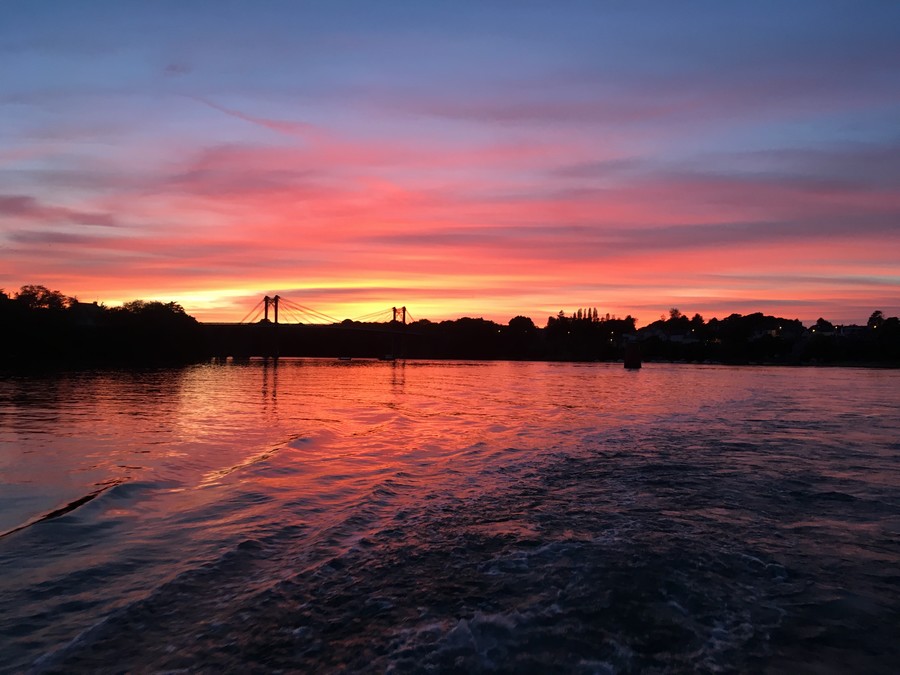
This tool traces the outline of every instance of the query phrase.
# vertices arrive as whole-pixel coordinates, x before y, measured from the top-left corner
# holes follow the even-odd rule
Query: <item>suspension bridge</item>
[[[266,323],[271,322],[275,324],[333,325],[344,324],[347,320],[340,320],[327,314],[295,302],[276,294],[272,296],[266,295],[255,305],[239,323],[241,324]],[[350,322],[374,324],[383,323],[399,323],[404,325],[415,320],[405,306],[399,307],[394,306],[349,319]]]
[[[203,323],[211,349],[220,356],[248,357],[253,356],[322,356],[384,358],[404,357],[408,339],[419,340],[424,333],[409,324],[415,321],[405,306],[393,306],[350,319],[339,319],[279,295],[266,295],[237,323]]]

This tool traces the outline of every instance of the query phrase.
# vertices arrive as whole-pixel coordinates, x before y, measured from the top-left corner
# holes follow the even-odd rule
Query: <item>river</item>
[[[206,364],[171,370],[80,372],[0,379],[0,672],[638,672],[896,672],[900,649],[900,370],[648,365],[636,372],[611,364],[288,360]]]

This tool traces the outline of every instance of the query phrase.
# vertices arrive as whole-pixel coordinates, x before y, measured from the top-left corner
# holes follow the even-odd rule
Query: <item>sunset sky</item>
[[[240,320],[265,293],[277,293],[342,320],[401,304],[417,319],[481,316],[503,322],[521,313],[543,326],[548,315],[585,306],[650,323],[671,307],[709,317],[761,311],[811,322],[821,315],[837,323],[864,323],[873,310],[900,314],[900,2],[830,1],[741,3],[602,0],[583,2],[276,1],[0,0],[0,286],[10,293],[31,282],[111,305],[137,298],[177,301],[200,320]]]

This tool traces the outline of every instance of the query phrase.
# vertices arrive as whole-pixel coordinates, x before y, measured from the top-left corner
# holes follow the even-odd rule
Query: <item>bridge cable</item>
[[[309,321],[309,314],[294,303],[281,298],[280,309],[290,318],[298,324],[311,325],[316,325]]]
[[[382,309],[358,317],[352,320],[361,322],[370,321],[374,321],[374,320],[385,316],[392,313],[392,308]]]
[[[258,302],[239,323],[244,324],[249,317],[255,313],[261,306],[264,301],[264,299]]]
[[[337,319],[324,313],[286,299],[281,297],[281,302],[294,309],[298,309],[308,313],[312,316],[316,317],[328,322],[336,324],[341,322]]]

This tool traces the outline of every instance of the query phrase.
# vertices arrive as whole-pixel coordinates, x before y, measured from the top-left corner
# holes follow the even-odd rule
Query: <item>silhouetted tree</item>
[[[40,309],[61,310],[66,308],[69,303],[69,299],[58,290],[51,290],[42,285],[23,285],[14,299],[28,309]]]
[[[816,322],[813,328],[814,332],[825,333],[834,333],[834,325],[830,322],[820,317]]]
[[[531,318],[519,315],[511,319],[508,324],[510,331],[517,334],[527,334],[536,330],[536,326]]]

